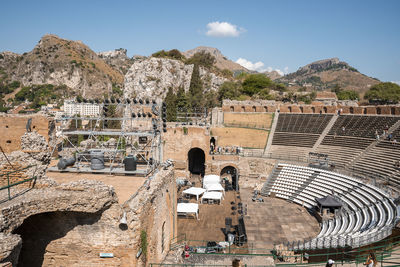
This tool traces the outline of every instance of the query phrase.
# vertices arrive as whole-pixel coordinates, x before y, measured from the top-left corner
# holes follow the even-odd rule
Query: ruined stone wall
[[[123,267],[138,266],[145,266],[146,262],[160,262],[167,253],[170,241],[176,233],[176,194],[174,173],[171,167],[167,170],[161,170],[147,182],[121,207],[112,188],[99,182],[85,180],[71,183],[52,186],[32,190],[10,201],[0,204],[0,245],[0,263],[11,262],[15,265],[18,258],[27,266],[119,266]],[[138,258],[136,256],[141,246],[140,236],[142,230],[146,232],[148,245],[147,251]],[[124,210],[127,214],[127,226],[119,224]],[[113,253],[113,258],[100,258],[100,252]],[[14,234],[21,234],[22,238]]]
[[[0,145],[7,154],[13,151],[21,150],[21,143],[20,138],[25,134],[26,130],[26,124],[29,118],[32,118],[32,122],[31,127],[32,131],[37,131],[41,135],[45,137],[48,142],[49,138],[49,120],[47,117],[40,115],[5,115],[0,115]]]
[[[209,152],[210,138],[209,134],[207,130],[201,127],[178,127],[174,128],[168,128],[167,132],[163,134],[163,145],[164,159],[171,159],[182,162],[187,165],[188,153],[191,148],[199,148],[203,150],[205,154],[205,159],[206,163],[210,159]]]
[[[224,113],[235,112],[251,113],[258,112],[274,112],[278,110],[283,113],[314,113],[319,114],[320,112],[324,113],[333,114],[337,112],[337,110],[342,109],[342,114],[356,114],[379,115],[400,115],[400,106],[398,105],[363,106],[358,106],[357,102],[353,105],[348,105],[342,101],[328,102],[330,103],[314,101],[311,105],[303,104],[293,104],[281,103],[273,101],[235,101],[223,100],[222,110]]]
[[[124,205],[127,212],[128,227],[132,237],[133,245],[133,250],[137,253],[141,245],[141,234],[145,232],[147,236],[147,252],[143,251],[139,259],[134,258],[131,266],[144,266],[144,264],[150,262],[157,263],[162,261],[169,251],[169,245],[172,238],[176,236],[177,232],[176,198],[177,194],[174,170],[171,168],[167,170],[162,170],[145,183],[141,189],[129,200]]]

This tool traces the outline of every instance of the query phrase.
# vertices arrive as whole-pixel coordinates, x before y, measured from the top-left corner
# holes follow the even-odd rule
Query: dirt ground
[[[228,112],[224,113],[224,124],[243,125],[243,126],[247,125],[251,127],[270,129],[272,122],[272,114],[268,113],[226,113]]]
[[[100,181],[105,184],[113,186],[118,197],[119,203],[122,204],[130,198],[139,188],[144,182],[146,178],[145,177],[129,176],[125,176],[102,174],[78,173],[66,173],[52,172],[48,171],[46,175],[50,178],[54,180],[58,183],[66,183],[80,180],[84,179]]]

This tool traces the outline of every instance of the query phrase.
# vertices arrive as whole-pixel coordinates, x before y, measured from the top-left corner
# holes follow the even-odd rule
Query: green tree
[[[177,92],[176,101],[176,108],[186,110],[189,108],[188,98],[183,87],[180,87]]]
[[[203,106],[203,83],[200,77],[199,66],[198,64],[195,64],[193,69],[189,90],[190,105],[193,109],[198,108]]]
[[[400,100],[400,86],[397,84],[389,82],[384,82],[375,85],[371,87],[367,93],[365,94],[364,98],[370,101],[380,101],[384,103],[398,103]]]
[[[167,121],[176,121],[176,111],[177,97],[174,93],[172,87],[169,87],[165,98],[164,101],[166,104],[166,109],[167,109],[166,113],[166,117]]]
[[[204,94],[204,106],[207,108],[213,108],[217,106],[218,106],[218,94],[214,91],[211,90]]]
[[[205,51],[201,51],[196,53],[193,56],[186,61],[186,64],[193,64],[198,66],[202,66],[209,69],[210,68],[214,65],[216,58],[209,53]]]
[[[267,77],[263,74],[251,74],[246,77],[242,84],[242,92],[247,95],[252,96],[255,94],[259,93],[262,89],[268,89],[272,87],[273,87],[274,83]]]
[[[358,100],[359,98],[359,94],[357,92],[350,90],[343,90],[336,93],[336,94],[339,100]]]
[[[226,99],[234,100],[238,98],[240,96],[241,92],[241,84],[236,82],[226,81],[219,87],[218,94],[218,100],[222,103],[223,100]]]

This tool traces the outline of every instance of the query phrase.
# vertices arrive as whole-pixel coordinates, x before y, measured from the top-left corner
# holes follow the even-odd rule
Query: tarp
[[[220,203],[222,198],[223,198],[223,194],[220,192],[216,192],[212,191],[214,192],[206,192],[204,193],[201,201],[203,202],[203,199],[208,199],[219,200]]]
[[[205,187],[208,192],[211,191],[220,191],[224,193],[224,189],[222,185],[220,184],[206,184]]]
[[[203,186],[205,189],[205,185],[208,184],[220,184],[220,176],[216,175],[205,175],[203,179]]]
[[[198,219],[198,215],[199,205],[195,203],[178,203],[177,206],[177,213],[186,214],[195,214],[197,219]]]
[[[195,195],[197,200],[198,200],[199,196],[205,192],[206,192],[206,189],[195,187],[190,187],[190,188],[183,191],[182,193],[185,194]]]
[[[320,205],[322,207],[340,207],[343,205],[339,201],[332,197],[333,196],[328,195],[328,196],[321,198],[317,198],[316,200],[319,206]]]

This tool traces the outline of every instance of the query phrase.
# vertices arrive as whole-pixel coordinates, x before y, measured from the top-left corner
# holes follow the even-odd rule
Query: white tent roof
[[[208,191],[224,191],[224,189],[222,185],[220,184],[206,184],[205,187],[207,190]]]
[[[205,175],[203,179],[203,183],[203,187],[205,187],[204,185],[209,184],[219,184],[220,182],[220,176],[216,175]]]
[[[203,199],[208,199],[221,200],[222,198],[222,193],[220,192],[205,192],[202,198]]]
[[[196,213],[197,215],[199,205],[195,203],[178,203],[177,206],[177,212],[180,213]]]
[[[199,195],[203,194],[203,193],[207,190],[202,188],[196,187],[190,187],[190,188],[183,191],[184,194],[189,194],[198,196]]]

